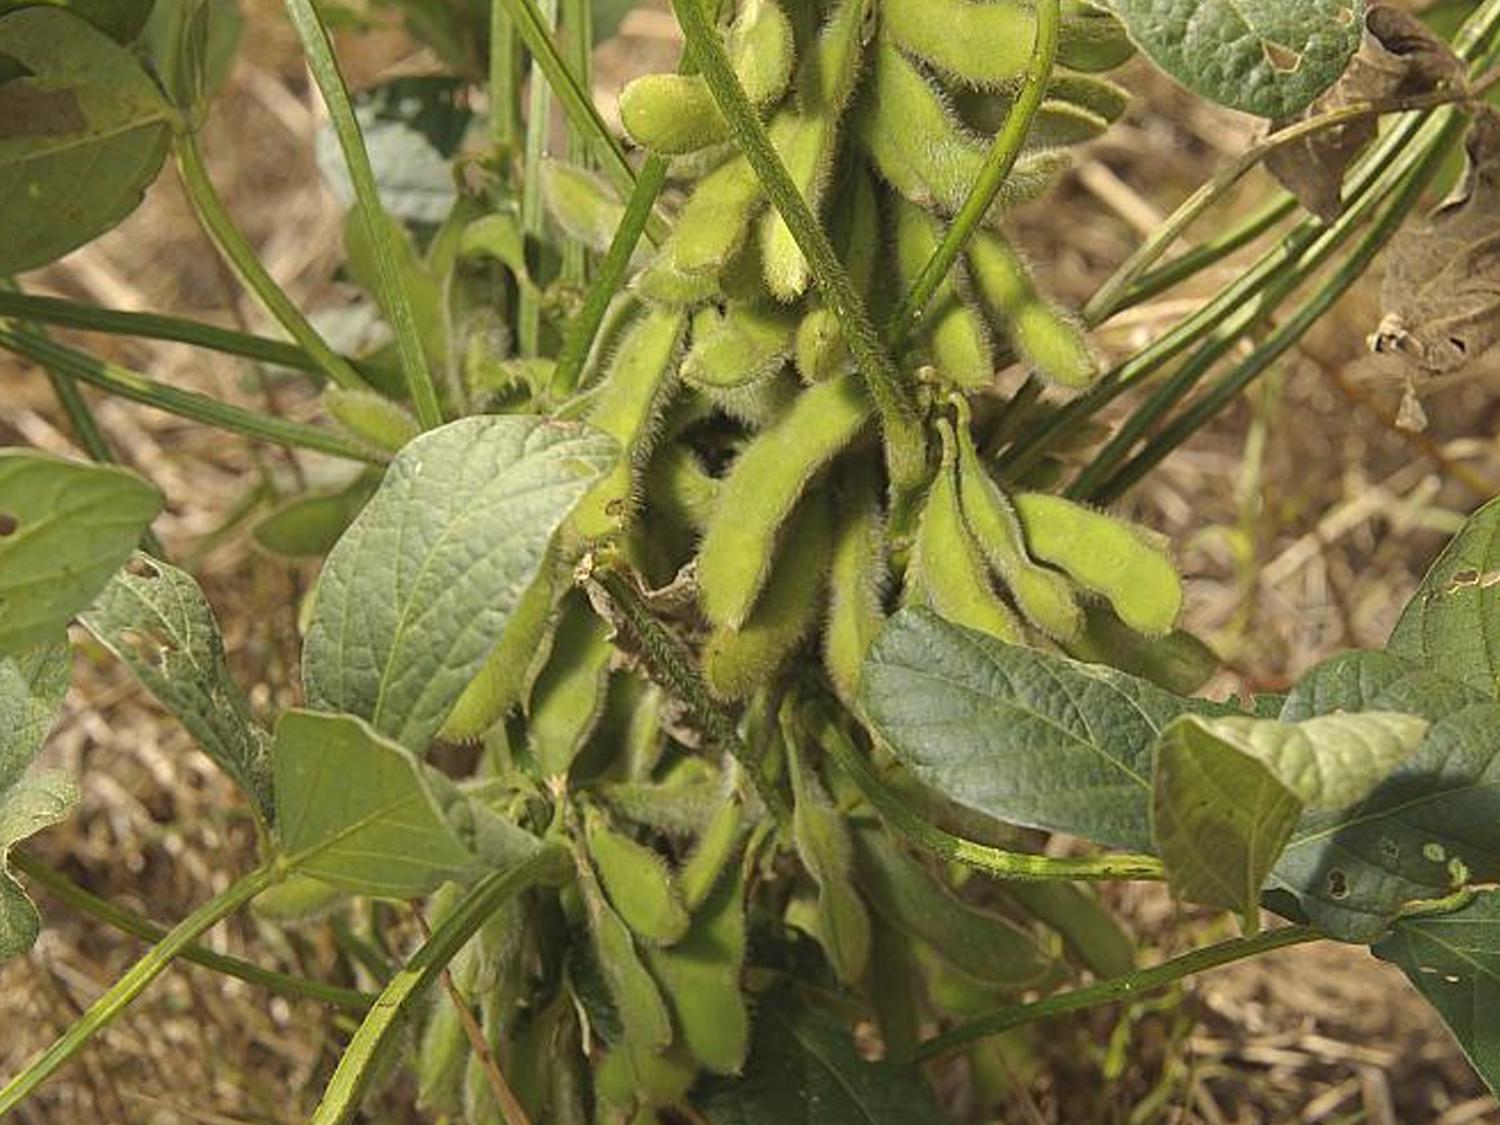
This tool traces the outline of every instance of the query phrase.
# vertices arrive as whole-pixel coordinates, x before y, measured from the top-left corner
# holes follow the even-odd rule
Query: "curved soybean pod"
[[[1122,24],[1103,4],[1089,0],[1062,0],[1058,60],[1064,66],[1074,70],[1092,72],[1112,70],[1129,60],[1135,53],[1135,48]]]
[[[417,421],[404,407],[374,392],[330,386],[322,395],[322,404],[331,417],[350,434],[380,449],[397,452],[421,431]]]
[[[744,157],[735,157],[707,174],[697,184],[678,215],[672,231],[650,264],[637,277],[633,286],[642,297],[660,303],[693,303],[717,291],[719,276],[744,244],[751,222],[765,200],[757,178]]]
[[[981,317],[963,302],[951,274],[940,283],[920,330],[939,374],[950,385],[966,391],[989,385],[994,379],[995,362],[988,329]],[[899,198],[896,203],[897,258],[903,282],[910,288],[937,249],[942,237],[939,225],[926,211]]]
[[[608,249],[625,209],[624,205],[602,179],[579,167],[553,159],[546,159],[541,163],[540,186],[543,202],[548,212],[567,236],[600,253]]]
[[[657,422],[674,388],[676,362],[688,318],[680,309],[651,309],[622,338],[605,379],[593,399],[586,421],[617,440],[622,451],[616,466],[590,489],[575,510],[568,526],[585,541],[615,534],[630,520],[638,500],[637,479],[649,455]]]
[[[734,70],[750,102],[757,108],[765,108],[779,101],[787,91],[796,63],[794,35],[791,22],[777,0],[741,0],[737,14],[730,26],[726,40],[726,50]]]
[[[1044,634],[1065,642],[1081,635],[1085,616],[1070,582],[1062,573],[1037,565],[1027,554],[1023,529],[1013,507],[981,463],[967,425],[960,425],[958,436],[958,478],[961,505],[965,520],[987,561],[1003,581],[1023,615]]]
[[[1005,886],[1005,893],[1034,917],[1062,936],[1071,952],[1092,972],[1105,979],[1125,974],[1135,968],[1136,956],[1134,943],[1094,894],[1076,884],[1058,881],[1042,881],[1027,883],[1016,881]]]
[[[964,520],[959,496],[955,441],[950,423],[942,421],[939,425],[943,443],[943,462],[922,507],[906,578],[906,601],[925,605],[952,622],[984,632],[1008,643],[1020,643],[1024,634],[1019,621],[996,593],[981,554]]]
[[[721,482],[709,474],[693,450],[681,443],[674,443],[655,453],[647,470],[647,497],[654,511],[659,511],[681,526],[700,533],[711,521],[719,503]]]
[[[910,201],[923,206],[936,206],[951,214],[961,207],[985,163],[990,142],[963,126],[942,96],[887,37],[878,38],[873,53],[871,80],[857,116],[857,133],[880,175]],[[1070,162],[1066,155],[1057,151],[1023,152],[992,205],[990,218],[1041,195]]]
[[[1053,962],[1027,933],[1005,919],[962,902],[932,874],[901,851],[881,832],[863,829],[854,834],[860,883],[872,907],[895,927],[930,944],[950,964],[974,980],[1015,989],[1037,983],[1051,971]]]
[[[1010,338],[1020,356],[1048,380],[1066,388],[1079,389],[1092,385],[1103,369],[1080,322],[1048,301],[1036,288],[1026,262],[999,233],[983,229],[975,234],[968,249],[969,276],[980,300]]]
[[[831,554],[830,513],[825,492],[819,489],[806,495],[789,521],[776,554],[774,568],[762,594],[745,621],[738,626],[718,626],[712,632],[702,654],[703,674],[711,693],[725,701],[745,699],[773,678],[789,656],[817,625],[822,607],[822,597]]]
[[[647,949],[647,959],[674,1012],[682,1043],[705,1068],[720,1075],[739,1073],[749,1050],[750,1021],[740,981],[746,950],[746,930],[743,879],[738,874],[721,880],[696,912],[687,936],[669,949]]]
[[[856,376],[847,376],[805,390],[777,422],[757,436],[740,456],[721,488],[718,510],[706,533],[698,560],[698,576],[704,612],[714,626],[733,628],[744,623],[766,583],[779,533],[814,477],[857,437],[870,418],[873,409]]]
[[[692,343],[681,366],[682,379],[696,387],[729,390],[752,385],[776,373],[792,354],[797,322],[794,314],[774,303],[732,304],[722,315],[710,310],[694,319]]]
[[[1055,96],[1050,85],[1048,95],[1040,105],[1031,123],[1022,151],[1027,152],[1081,144],[1096,139],[1108,130],[1110,121],[1089,107]],[[986,91],[961,95],[955,99],[955,105],[963,120],[981,132],[990,133],[999,131],[1010,112],[1014,99],[1006,93]]]
[[[1114,82],[1092,75],[1061,72],[1054,72],[1048,84],[1047,100],[1068,103],[1087,110],[1111,124],[1117,122],[1129,106],[1130,95],[1127,90]]]
[[[885,531],[880,510],[878,485],[866,470],[839,482],[836,507],[841,514],[836,533],[830,573],[830,600],[824,638],[824,661],[837,693],[847,702],[855,699],[866,654],[885,621],[884,596],[887,581]]]
[[[842,245],[845,268],[859,293],[869,298],[884,242],[875,184],[868,173],[861,169],[855,173],[840,214],[848,225]],[[840,322],[833,311],[816,302],[799,325],[795,345],[797,367],[803,381],[809,384],[826,381],[854,369]]]
[[[678,873],[678,883],[684,903],[690,911],[696,912],[718,884],[721,876],[731,867],[730,863],[737,851],[744,825],[744,807],[739,798],[732,794],[725,798],[699,836],[696,845]]]
[[[614,651],[605,622],[593,612],[582,592],[573,591],[565,598],[557,624],[551,655],[534,684],[527,727],[531,754],[546,777],[565,775],[597,727],[604,710],[611,677],[611,663]]]
[[[670,1015],[655,980],[640,959],[631,930],[614,909],[606,897],[587,855],[580,852],[578,857],[579,887],[584,903],[595,953],[604,981],[616,1008],[621,1026],[624,1049],[645,1054],[663,1050],[671,1044],[673,1037]]]
[[[603,888],[620,916],[635,934],[653,943],[670,944],[680,939],[687,930],[690,919],[664,861],[656,852],[610,827],[602,813],[591,807],[585,818],[587,848]]]
[[[1074,659],[1092,663],[1107,663],[1126,673],[1148,680],[1178,695],[1189,696],[1199,692],[1220,667],[1220,659],[1201,639],[1182,629],[1176,629],[1163,636],[1149,638],[1129,629],[1107,605],[1097,604],[1087,608],[1083,633],[1064,647]]]
[[[1170,633],[1179,615],[1184,597],[1183,586],[1164,541],[1146,530],[1058,496],[1024,492],[1013,498],[1031,555],[1064,571],[1080,586],[1107,599],[1126,626],[1150,637]]]

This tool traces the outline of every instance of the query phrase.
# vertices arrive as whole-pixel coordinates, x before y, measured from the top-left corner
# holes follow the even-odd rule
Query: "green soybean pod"
[[[1039,106],[1032,120],[1022,151],[1031,152],[1064,146],[1084,144],[1101,136],[1108,130],[1110,122],[1092,109],[1052,95],[1049,87],[1049,93]],[[991,134],[999,132],[1010,113],[1015,99],[1005,92],[981,91],[962,94],[954,99],[955,108],[962,120],[982,133]]]
[[[870,959],[872,939],[870,918],[863,901],[854,884],[854,857],[852,841],[846,819],[831,805],[818,780],[803,760],[795,738],[786,738],[785,742],[794,795],[793,836],[798,856],[818,889],[814,923],[816,935],[840,981],[853,986],[863,978]]]
[[[1179,616],[1184,597],[1183,586],[1164,539],[1144,529],[1055,495],[1022,492],[1013,498],[1032,556],[1065,571],[1078,585],[1107,599],[1126,626],[1146,636],[1162,636],[1170,633]]]
[[[1030,60],[1036,35],[1036,18],[1032,5],[1004,0],[998,3],[977,3],[970,0],[881,0],[881,34],[897,46],[949,76],[973,86],[1010,86],[1018,83]]]
[[[787,91],[796,63],[793,27],[785,12],[775,0],[740,0],[738,10],[726,37],[726,53],[747,97],[756,108],[763,109],[779,101]]]
[[[704,611],[711,624],[732,629],[744,623],[767,581],[780,531],[814,477],[855,440],[872,415],[872,407],[856,376],[847,376],[807,389],[797,397],[788,412],[749,444],[724,482],[717,513],[707,530],[698,559],[698,577]]]
[[[989,634],[1008,643],[1020,643],[1024,636],[1021,625],[993,588],[985,563],[963,517],[958,487],[955,440],[951,426],[946,420],[939,423],[943,444],[943,462],[922,507],[906,577],[906,601],[925,605],[952,622]]]
[[[695,847],[679,871],[678,882],[684,903],[689,910],[696,913],[717,885],[737,851],[744,825],[744,807],[737,795],[731,794],[724,797],[708,823],[699,834]]]
[[[1129,105],[1130,93],[1116,83],[1093,75],[1059,72],[1055,72],[1049,82],[1047,96],[1049,100],[1065,102],[1086,109],[1112,125],[1122,117]]]
[[[331,387],[323,392],[322,402],[331,417],[351,435],[379,449],[396,452],[421,432],[417,421],[405,408],[381,395],[365,390]]]
[[[1112,70],[1129,60],[1135,53],[1135,48],[1121,22],[1102,4],[1084,0],[1062,0],[1058,55],[1058,61],[1064,66],[1077,71],[1096,72]]]
[[[794,341],[794,354],[796,366],[803,382],[809,385],[828,381],[850,370],[851,362],[839,319],[835,313],[821,304],[815,304],[807,312],[797,326]]]
[[[703,178],[685,204],[661,252],[676,272],[688,275],[718,274],[736,254],[745,241],[751,220],[766,200],[758,180],[744,157],[735,157]]]
[[[728,139],[730,130],[702,77],[698,75],[651,74],[634,79],[620,92],[619,107],[621,123],[627,135],[641,147],[662,155],[677,155],[695,152]]]
[[[595,1089],[603,1103],[628,1111],[629,1117],[616,1118],[634,1125],[656,1125],[659,1121],[653,1108],[682,1104],[697,1075],[697,1068],[691,1055],[676,1046],[662,1052],[645,1052],[628,1046],[611,1050],[600,1061],[594,1072]]]
[[[1085,388],[1095,382],[1102,370],[1082,324],[1038,293],[1026,262],[996,231],[978,231],[968,250],[969,275],[980,300],[1011,339],[1018,354],[1048,380],[1069,389]]]
[[[703,1067],[717,1074],[737,1074],[742,1068],[749,1050],[750,1020],[740,980],[746,954],[746,929],[743,880],[738,875],[720,880],[695,913],[692,925],[685,938],[669,949],[647,949],[647,959],[673,1010],[681,1042]]]
[[[579,167],[549,158],[542,162],[539,180],[544,206],[553,219],[568,237],[599,253],[607,252],[624,212],[624,205],[610,187],[599,177]]]
[[[595,613],[581,592],[574,590],[564,597],[549,658],[533,686],[526,730],[532,755],[545,777],[564,776],[595,731],[604,712],[611,676],[611,666],[614,650],[606,623]]]
[[[886,536],[879,503],[879,487],[867,467],[849,472],[836,490],[837,508],[841,514],[836,532],[830,572],[830,599],[824,637],[824,662],[837,693],[846,703],[855,700],[865,657],[885,621],[884,596],[889,577],[886,564]]]
[[[680,939],[689,926],[689,916],[663,859],[653,850],[610,827],[603,814],[591,808],[585,818],[587,846],[602,885],[619,914],[634,933],[654,943],[670,944]]]
[[[940,376],[950,385],[966,391],[990,385],[994,380],[995,362],[988,330],[982,318],[963,301],[951,274],[940,283],[919,328],[920,337],[927,346]],[[926,211],[899,198],[895,203],[898,264],[904,285],[911,287],[940,244],[942,235],[939,226]]]
[[[1175,629],[1164,636],[1148,637],[1129,629],[1107,605],[1095,604],[1087,608],[1083,633],[1064,647],[1071,657],[1086,662],[1107,663],[1127,673],[1149,681],[1178,695],[1190,696],[1202,689],[1220,667],[1220,659],[1201,639],[1182,629]]]
[[[646,474],[648,502],[653,511],[659,512],[678,525],[699,534],[710,523],[718,507],[722,483],[709,474],[695,451],[680,443],[673,443],[658,451],[652,458]]]
[[[858,292],[869,298],[884,243],[879,205],[873,180],[862,168],[851,177],[840,206],[835,212],[845,267]],[[826,381],[854,370],[838,316],[820,303],[814,303],[799,325],[795,345],[796,362],[803,381],[809,384]]]
[[[444,992],[433,997],[429,1013],[418,1042],[416,1068],[419,1106],[425,1110],[448,1113],[458,1112],[462,1106],[462,1085],[471,1047],[456,1007]]]
[[[1098,977],[1107,979],[1128,973],[1136,967],[1135,943],[1093,893],[1075,884],[1058,881],[1042,881],[1027,883],[1016,881],[1006,885],[1005,894],[1030,914],[1063,937],[1069,949],[1080,962]]]
[[[657,423],[675,387],[675,370],[687,320],[681,309],[651,309],[624,336],[612,360],[608,374],[593,397],[587,418],[590,425],[618,440],[622,453],[614,468],[590,489],[576,508],[569,522],[570,530],[584,541],[616,534],[631,520],[639,501],[638,479],[650,452]]]
[[[621,1049],[646,1054],[665,1050],[673,1040],[671,1018],[656,982],[640,958],[632,932],[607,899],[587,854],[580,851],[577,860],[579,876],[578,885],[588,920],[594,953],[607,989],[614,1004],[622,1033]]]
[[[713,309],[694,317],[692,343],[681,366],[681,375],[686,382],[698,388],[728,390],[750,386],[775,374],[792,354],[797,321],[794,314],[773,302],[733,304],[721,314]]]
[[[965,418],[961,416],[958,434],[958,472],[960,499],[964,517],[986,560],[1008,588],[1019,610],[1030,622],[1048,636],[1064,641],[1077,637],[1083,629],[1084,613],[1069,581],[1062,573],[1037,565],[1027,554],[1023,529],[1012,505],[981,463]]]

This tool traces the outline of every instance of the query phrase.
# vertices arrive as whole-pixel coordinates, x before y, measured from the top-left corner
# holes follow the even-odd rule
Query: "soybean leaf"
[[[1304,109],[1339,78],[1360,43],[1363,29],[1364,0],[1107,0],[1109,6],[1124,23],[1132,40],[1159,66],[1196,93],[1227,106],[1265,117],[1286,117]]]
[[[24,68],[25,75],[0,82],[0,275],[24,271],[50,262],[117,225],[139,205],[146,187],[155,179],[169,148],[173,110],[132,55],[102,32],[67,11],[51,7],[29,7],[0,18],[0,53]]]
[[[7,868],[8,850],[22,839],[62,818],[77,798],[73,781],[54,771],[27,772],[55,719],[67,688],[70,652],[65,639],[54,639],[17,655],[0,658],[0,963],[31,948],[39,929],[38,913]]]
[[[252,721],[246,698],[232,678],[226,664],[222,638],[211,606],[191,575],[138,553],[131,568],[116,575],[81,618],[82,624],[134,674],[159,702],[181,721],[207,755],[241,787],[267,820],[273,816],[267,733]]]
[[[378,731],[413,749],[423,750],[468,684],[478,675],[522,595],[540,570],[549,541],[574,503],[617,455],[613,441],[585,427],[526,416],[470,417],[421,435],[398,454],[378,491],[330,555],[318,584],[303,660],[308,699],[315,708],[361,715]]]
[[[1357,715],[1335,714],[1293,723],[1239,716],[1208,719],[1186,715],[1169,725],[1156,746],[1153,800],[1153,831],[1174,892],[1183,899],[1236,910],[1252,922],[1262,886],[1294,830],[1303,809],[1341,809],[1363,798],[1416,749],[1428,728],[1427,720],[1395,713],[1371,712]]]
[[[1488,698],[1483,692],[1385,651],[1343,653],[1315,667],[1297,683],[1283,704],[1279,718],[1291,723],[1337,712],[1392,711],[1415,715],[1434,722],[1472,703],[1483,702]]]
[[[446,816],[422,766],[409,751],[380,736],[361,719],[291,710],[277,723],[273,753],[275,794],[280,842],[297,872],[354,893],[404,899],[426,895],[446,881],[472,873],[477,861]]]
[[[1408,604],[1389,641],[1388,650],[1444,676],[1466,684],[1493,698],[1500,694],[1500,500],[1492,501],[1474,515],[1439,557]]]
[[[1345,809],[1305,816],[1272,873],[1272,884],[1294,894],[1308,920],[1334,938],[1365,943],[1381,935],[1405,903],[1446,895],[1461,878],[1494,879],[1500,873],[1500,724],[1500,704],[1471,705],[1434,723],[1419,748],[1367,797]]]
[[[45,5],[64,10],[87,22],[121,44],[129,44],[139,35],[152,12],[154,0],[0,0],[0,18],[23,7]]]
[[[1413,917],[1397,922],[1390,935],[1372,947],[1376,956],[1396,964],[1442,1017],[1471,1063],[1493,1092],[1500,1092],[1500,891],[1482,891],[1469,903],[1450,913]]]
[[[138,477],[117,468],[72,462],[24,450],[0,450],[0,657],[51,640],[77,612],[85,608],[126,561],[143,531],[162,506],[161,494]]]
[[[937,1125],[950,1120],[935,1103],[918,1069],[890,1062],[870,1063],[860,1057],[848,1032],[827,1012],[803,999],[793,988],[783,986],[763,997],[757,1010],[751,1054],[743,1076],[736,1079],[713,1079],[704,1084],[695,1105],[715,1125]]]
[[[174,103],[184,110],[197,112],[205,100],[217,92],[227,80],[243,30],[243,18],[235,0],[157,0],[142,36],[144,52]]]
[[[1088,665],[1002,642],[949,623],[926,610],[911,607],[897,614],[878,637],[862,671],[861,706],[867,722],[924,783],[961,805],[1003,821],[1077,835],[1108,846],[1138,849],[1150,847],[1150,771],[1153,744],[1166,725],[1183,714],[1232,715],[1232,707],[1173,696],[1150,683],[1102,666]]]

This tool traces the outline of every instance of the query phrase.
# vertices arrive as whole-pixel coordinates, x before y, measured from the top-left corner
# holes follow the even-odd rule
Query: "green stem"
[[[567,48],[570,70],[585,91],[592,91],[592,43],[593,35],[592,0],[563,0],[560,18]],[[562,281],[570,286],[581,287],[587,283],[588,250],[581,242],[569,239],[563,247]],[[591,149],[587,139],[576,130],[569,130],[567,141],[568,160],[576,166],[588,167]]]
[[[277,879],[274,869],[269,864],[245,875],[175,926],[159,944],[138,961],[71,1025],[59,1039],[0,1090],[0,1119],[15,1108],[107,1026],[181,954],[204,933],[242,907]]]
[[[528,255],[540,245],[545,219],[541,190],[541,173],[551,126],[551,91],[542,74],[540,61],[533,54],[526,127],[521,206],[521,226]],[[524,285],[520,295],[518,337],[521,356],[534,357],[539,353],[541,316],[541,294],[537,286]],[[542,0],[538,15],[545,21],[549,39],[556,22],[558,6],[557,0]],[[527,265],[531,276],[538,276],[535,261]]]
[[[378,452],[341,435],[317,427],[268,416],[146,378],[140,374],[17,328],[0,325],[0,347],[31,359],[42,366],[105,391],[198,422],[282,446],[307,449],[347,459],[381,465],[387,459]]]
[[[261,987],[290,999],[309,999],[355,1012],[367,1011],[374,999],[371,994],[265,969],[235,957],[220,954],[196,944],[189,944],[180,951],[182,959]],[[10,858],[12,865],[26,875],[28,880],[43,887],[59,901],[124,933],[148,942],[159,943],[169,935],[166,929],[134,912],[97,897],[31,855],[12,852]]]
[[[225,260],[278,323],[297,341],[305,358],[295,366],[306,367],[308,361],[339,386],[349,389],[368,389],[368,385],[351,363],[332,349],[261,263],[253,247],[235,224],[211,180],[193,132],[178,132],[174,147],[180,178],[201,225]],[[92,328],[117,318],[98,318]],[[156,318],[163,327],[168,318]],[[214,334],[221,342],[227,335]],[[199,343],[200,339],[187,339],[188,343]]]
[[[808,262],[823,299],[841,323],[847,344],[884,425],[893,486],[900,500],[920,488],[927,472],[926,441],[913,393],[886,350],[863,301],[839,259],[827,235],[786,170],[763,125],[733,71],[725,50],[699,0],[670,0],[691,56],[702,74],[736,142]]]
[[[383,305],[390,319],[410,396],[420,423],[427,429],[441,425],[443,417],[412,304],[399,263],[398,232],[382,205],[377,184],[357,118],[328,33],[313,0],[286,0],[287,8],[301,40],[308,65],[319,88],[341,148],[355,194],[357,210],[374,255]]]
[[[380,1072],[379,1062],[392,1036],[402,1028],[405,1016],[468,941],[500,906],[517,894],[538,883],[562,881],[574,870],[567,851],[548,845],[515,867],[492,873],[474,884],[412,958],[391,978],[350,1041],[311,1121],[313,1125],[327,1125],[352,1119],[363,1096]]]
[[[1023,76],[1021,87],[975,182],[934,253],[925,265],[886,331],[887,345],[894,350],[918,324],[932,298],[976,230],[986,217],[1015,165],[1045,96],[1057,53],[1060,23],[1060,0],[1042,0],[1036,6],[1036,34],[1031,57]]]
[[[1028,1003],[1011,1006],[977,1018],[920,1044],[911,1057],[918,1062],[945,1055],[970,1043],[1047,1018],[1129,1000],[1201,972],[1286,947],[1323,939],[1323,935],[1308,926],[1288,926],[1247,938],[1229,940],[1185,954],[1153,967],[1134,971],[1095,984]]]
[[[953,835],[921,818],[907,806],[902,796],[887,786],[824,705],[809,705],[806,714],[813,721],[818,739],[886,821],[914,844],[942,858],[968,866],[999,880],[1036,882],[1054,880],[1083,881],[1161,881],[1165,876],[1161,860],[1149,855],[1115,854],[1075,858],[1058,858],[1008,851]]]
[[[521,133],[519,98],[520,87],[515,25],[506,12],[503,0],[491,0],[489,88],[491,139],[504,159],[512,158]]]

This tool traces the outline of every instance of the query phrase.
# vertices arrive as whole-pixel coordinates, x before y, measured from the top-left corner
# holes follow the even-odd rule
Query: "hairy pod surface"
[[[353,436],[379,449],[396,452],[421,432],[416,419],[400,405],[381,395],[364,390],[330,387],[323,393],[322,402],[331,417]]]
[[[671,1044],[673,1037],[670,1015],[655,980],[641,960],[630,929],[607,899],[587,855],[578,856],[579,886],[588,919],[595,957],[616,1010],[622,1033],[621,1049],[633,1053],[647,1054],[661,1051]]]
[[[684,380],[693,386],[706,389],[733,390],[753,385],[775,374],[792,355],[797,322],[794,314],[774,303],[733,304],[722,314],[710,309],[694,318],[692,344],[682,364],[681,372]]]
[[[699,835],[696,845],[679,872],[678,883],[685,905],[694,913],[707,900],[737,853],[744,823],[744,807],[739,798],[732,794],[722,800],[712,818]]]
[[[670,944],[680,939],[687,929],[689,917],[664,861],[656,852],[609,826],[603,814],[591,809],[585,819],[588,851],[603,888],[620,916],[636,935],[656,944]]]
[[[607,625],[597,616],[581,593],[571,592],[563,601],[550,656],[537,679],[531,697],[527,730],[532,755],[545,777],[565,775],[596,729],[603,714],[611,678],[611,663],[614,651]]]
[[[729,136],[728,126],[701,75],[651,74],[633,79],[620,93],[619,108],[621,123],[630,139],[645,149],[667,156],[691,153],[725,141]]]
[[[867,469],[848,473],[835,490],[836,510],[840,513],[830,571],[830,593],[827,622],[824,637],[824,658],[829,675],[840,698],[850,703],[856,699],[861,670],[870,647],[885,621],[884,596],[888,582],[886,537],[879,501],[879,486]]]
[[[982,318],[963,302],[951,273],[940,284],[919,328],[919,338],[926,344],[940,377],[950,385],[965,390],[974,390],[993,383],[995,363],[989,332]],[[897,258],[903,282],[910,289],[939,246],[942,235],[938,223],[924,210],[899,198],[895,203]]]
[[[540,184],[544,206],[553,219],[567,236],[600,253],[607,251],[624,214],[624,205],[602,179],[579,167],[549,158],[541,164]]]
[[[1021,493],[1014,498],[1032,556],[1064,571],[1080,586],[1107,599],[1126,626],[1148,636],[1162,636],[1173,630],[1183,603],[1183,585],[1164,542],[1146,530],[1058,496],[1036,493]]]

